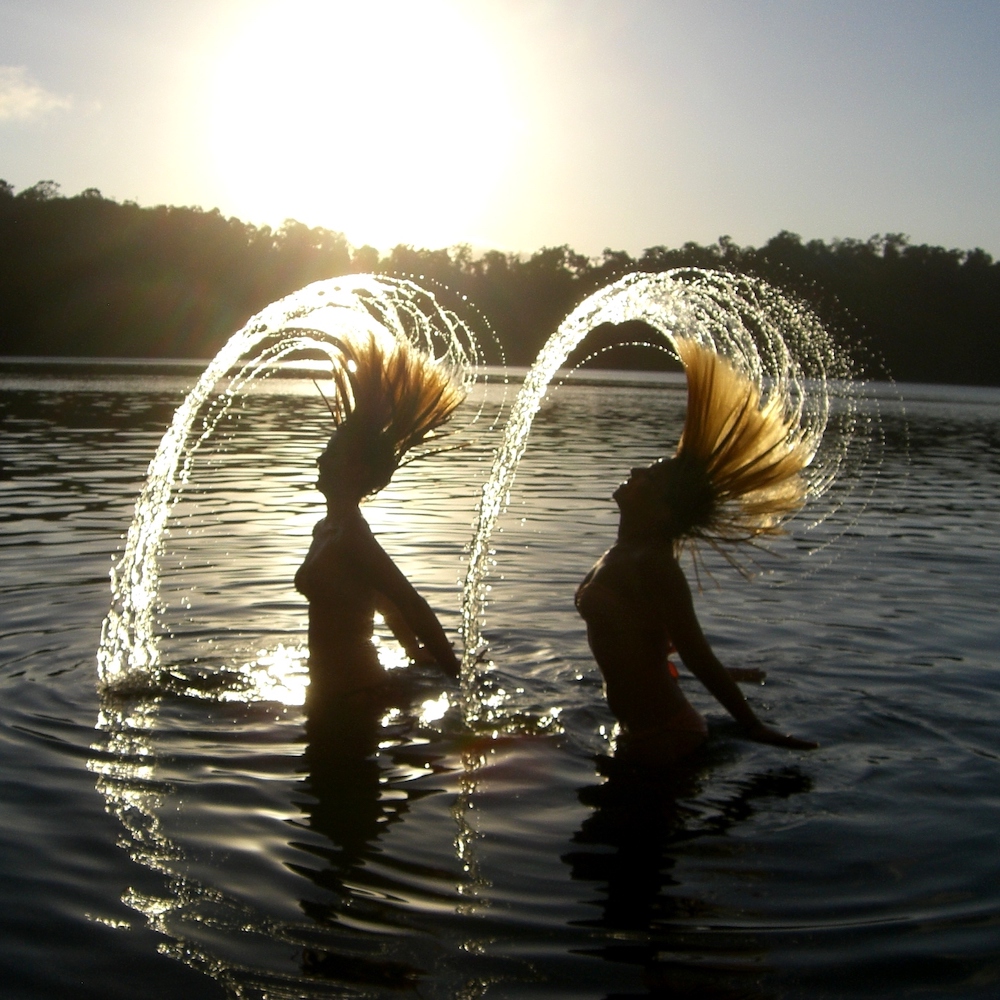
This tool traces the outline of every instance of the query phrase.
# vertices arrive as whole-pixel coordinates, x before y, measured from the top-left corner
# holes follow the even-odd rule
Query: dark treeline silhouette
[[[1000,265],[987,253],[911,244],[901,233],[823,243],[783,231],[758,248],[739,246],[726,235],[709,247],[690,242],[679,248],[651,247],[635,258],[623,251],[605,250],[601,258],[588,258],[565,246],[544,248],[529,256],[492,251],[476,255],[467,245],[432,251],[399,246],[384,256],[371,247],[353,248],[342,234],[289,220],[278,230],[224,218],[218,210],[116,203],[93,189],[63,198],[56,183],[44,180],[15,194],[12,185],[0,180],[0,355],[208,358],[254,313],[270,302],[314,280],[365,271],[421,276],[469,297],[491,324],[511,364],[527,365],[567,313],[588,294],[629,271],[692,266],[719,268],[758,276],[807,300],[824,320],[884,358],[888,371],[899,380],[1000,385]],[[656,364],[654,352],[609,356],[608,363],[624,368]],[[587,349],[612,339],[609,331],[597,331]],[[642,339],[642,329],[625,332],[628,339]]]

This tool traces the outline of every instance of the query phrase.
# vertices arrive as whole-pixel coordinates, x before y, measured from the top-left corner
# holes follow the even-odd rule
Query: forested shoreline
[[[725,235],[709,247],[690,242],[678,248],[651,247],[637,257],[608,248],[600,258],[588,258],[565,246],[544,248],[529,256],[490,251],[475,255],[468,246],[426,251],[400,245],[384,256],[371,247],[352,247],[342,234],[289,220],[277,231],[226,218],[217,210],[118,203],[92,189],[64,198],[51,180],[17,191],[0,180],[0,354],[87,357],[208,358],[258,309],[310,282],[355,271],[421,275],[469,298],[492,326],[510,364],[527,365],[567,313],[587,295],[630,270],[656,271],[685,266],[714,267],[758,276],[805,299],[831,326],[883,358],[888,372],[898,380],[1000,385],[1000,263],[980,249],[960,250],[911,243],[899,233],[864,240],[804,241],[784,230],[758,248],[739,246]],[[643,366],[645,356],[623,352],[612,361],[618,366]]]

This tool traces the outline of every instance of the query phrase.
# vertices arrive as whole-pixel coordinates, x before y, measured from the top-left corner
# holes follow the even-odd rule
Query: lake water
[[[748,743],[693,679],[683,684],[711,725],[708,749],[681,771],[652,780],[615,766],[598,674],[571,602],[575,585],[615,534],[611,490],[629,468],[670,450],[683,420],[683,387],[669,378],[563,386],[544,403],[500,527],[484,634],[490,645],[477,682],[489,719],[473,733],[463,723],[454,687],[427,673],[411,708],[376,720],[378,752],[363,760],[326,758],[307,747],[302,711],[306,606],[290,585],[322,506],[312,484],[330,419],[308,381],[275,379],[201,452],[171,522],[163,559],[161,672],[116,695],[98,690],[95,659],[110,598],[108,575],[159,439],[197,371],[7,365],[0,374],[3,589],[0,651],[0,993],[6,998],[227,997],[616,998],[995,997],[1000,991],[1000,634],[1000,390],[902,385],[906,416],[891,402],[882,411],[886,446],[871,499],[833,548],[814,558],[790,545],[775,573],[747,582],[723,567],[696,598],[703,625],[725,663],[765,667],[768,681],[746,692],[765,720],[823,745],[804,754]],[[456,636],[465,550],[494,441],[487,435],[478,446],[408,465],[366,512],[381,541]]]

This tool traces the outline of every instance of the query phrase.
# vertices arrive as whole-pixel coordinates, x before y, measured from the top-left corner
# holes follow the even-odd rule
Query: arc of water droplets
[[[600,324],[642,320],[661,333],[673,350],[679,338],[689,338],[724,355],[757,386],[763,401],[778,399],[798,430],[798,437],[815,456],[805,474],[808,495],[815,500],[828,490],[842,467],[858,417],[851,359],[835,348],[829,332],[809,309],[760,280],[700,269],[677,269],[655,274],[633,273],[591,295],[565,319],[540,352],[514,402],[480,502],[463,595],[462,619],[466,650],[462,690],[471,722],[477,718],[475,659],[482,643],[481,629],[487,594],[486,582],[493,553],[489,538],[508,500],[518,463],[525,449],[531,425],[553,376],[589,331]],[[833,388],[843,401],[841,427],[835,439],[825,440]]]
[[[809,491],[817,498],[831,486],[845,455],[846,442],[858,414],[849,384],[837,390],[848,403],[840,437],[823,436],[831,412],[832,384],[853,374],[812,314],[762,283],[712,272],[680,271],[656,275],[632,275],[590,297],[566,319],[540,354],[516,400],[480,506],[463,597],[466,660],[463,677],[467,717],[474,722],[474,656],[479,646],[491,533],[507,499],[531,425],[551,378],[593,325],[642,319],[661,332],[669,345],[689,336],[724,353],[760,387],[765,398],[779,398],[797,415],[803,440],[816,444],[817,452],[809,472]],[[103,690],[156,667],[154,616],[158,582],[157,561],[174,491],[188,477],[196,449],[210,435],[241,389],[292,353],[317,350],[335,364],[339,357],[330,337],[405,336],[432,355],[443,344],[439,357],[470,385],[481,359],[475,340],[462,324],[417,285],[373,276],[358,276],[315,284],[259,313],[224,346],[178,409],[152,461],[121,558],[112,575],[114,600],[104,625],[98,660]],[[144,733],[152,728],[155,703],[142,702],[141,710],[125,717],[114,707],[102,711],[99,728],[108,732],[109,761],[102,757],[90,765],[99,773],[98,785],[130,835],[137,861],[172,878],[176,900],[130,899],[155,927],[161,916],[207,894],[217,904],[229,906],[232,901],[177,874],[173,863],[175,848],[159,827],[152,797],[137,792],[130,782],[152,777],[153,748]],[[178,939],[174,954],[239,989],[227,966]],[[459,854],[475,880],[474,831],[459,802]],[[259,918],[248,910],[240,919],[250,928]],[[217,383],[235,370],[224,390],[213,395]],[[261,928],[274,937],[281,929],[267,921]],[[199,415],[203,414],[198,436],[190,442]],[[465,797],[476,789],[470,776]]]
[[[434,295],[413,282],[374,275],[355,275],[317,282],[273,304],[250,319],[218,352],[177,410],[149,466],[126,538],[123,556],[112,571],[113,602],[105,620],[97,659],[100,681],[109,686],[145,676],[156,667],[158,656],[155,629],[159,553],[174,494],[189,476],[194,455],[232,405],[238,393],[256,378],[273,372],[276,364],[290,355],[309,350],[325,354],[332,366],[342,361],[335,341],[358,342],[371,336],[384,341],[406,339],[450,370],[454,379],[469,390],[484,359],[474,335],[454,313],[440,305]],[[199,414],[203,414],[197,438],[191,440]],[[216,385],[229,376],[225,388],[216,393]]]

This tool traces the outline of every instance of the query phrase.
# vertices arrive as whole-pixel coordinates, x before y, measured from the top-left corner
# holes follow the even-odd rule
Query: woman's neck
[[[672,549],[676,541],[667,530],[662,520],[653,521],[627,516],[623,514],[620,519],[617,539],[618,543],[626,545],[661,546]]]
[[[327,497],[327,520],[337,523],[343,523],[360,516],[359,501],[353,499],[341,497]]]

